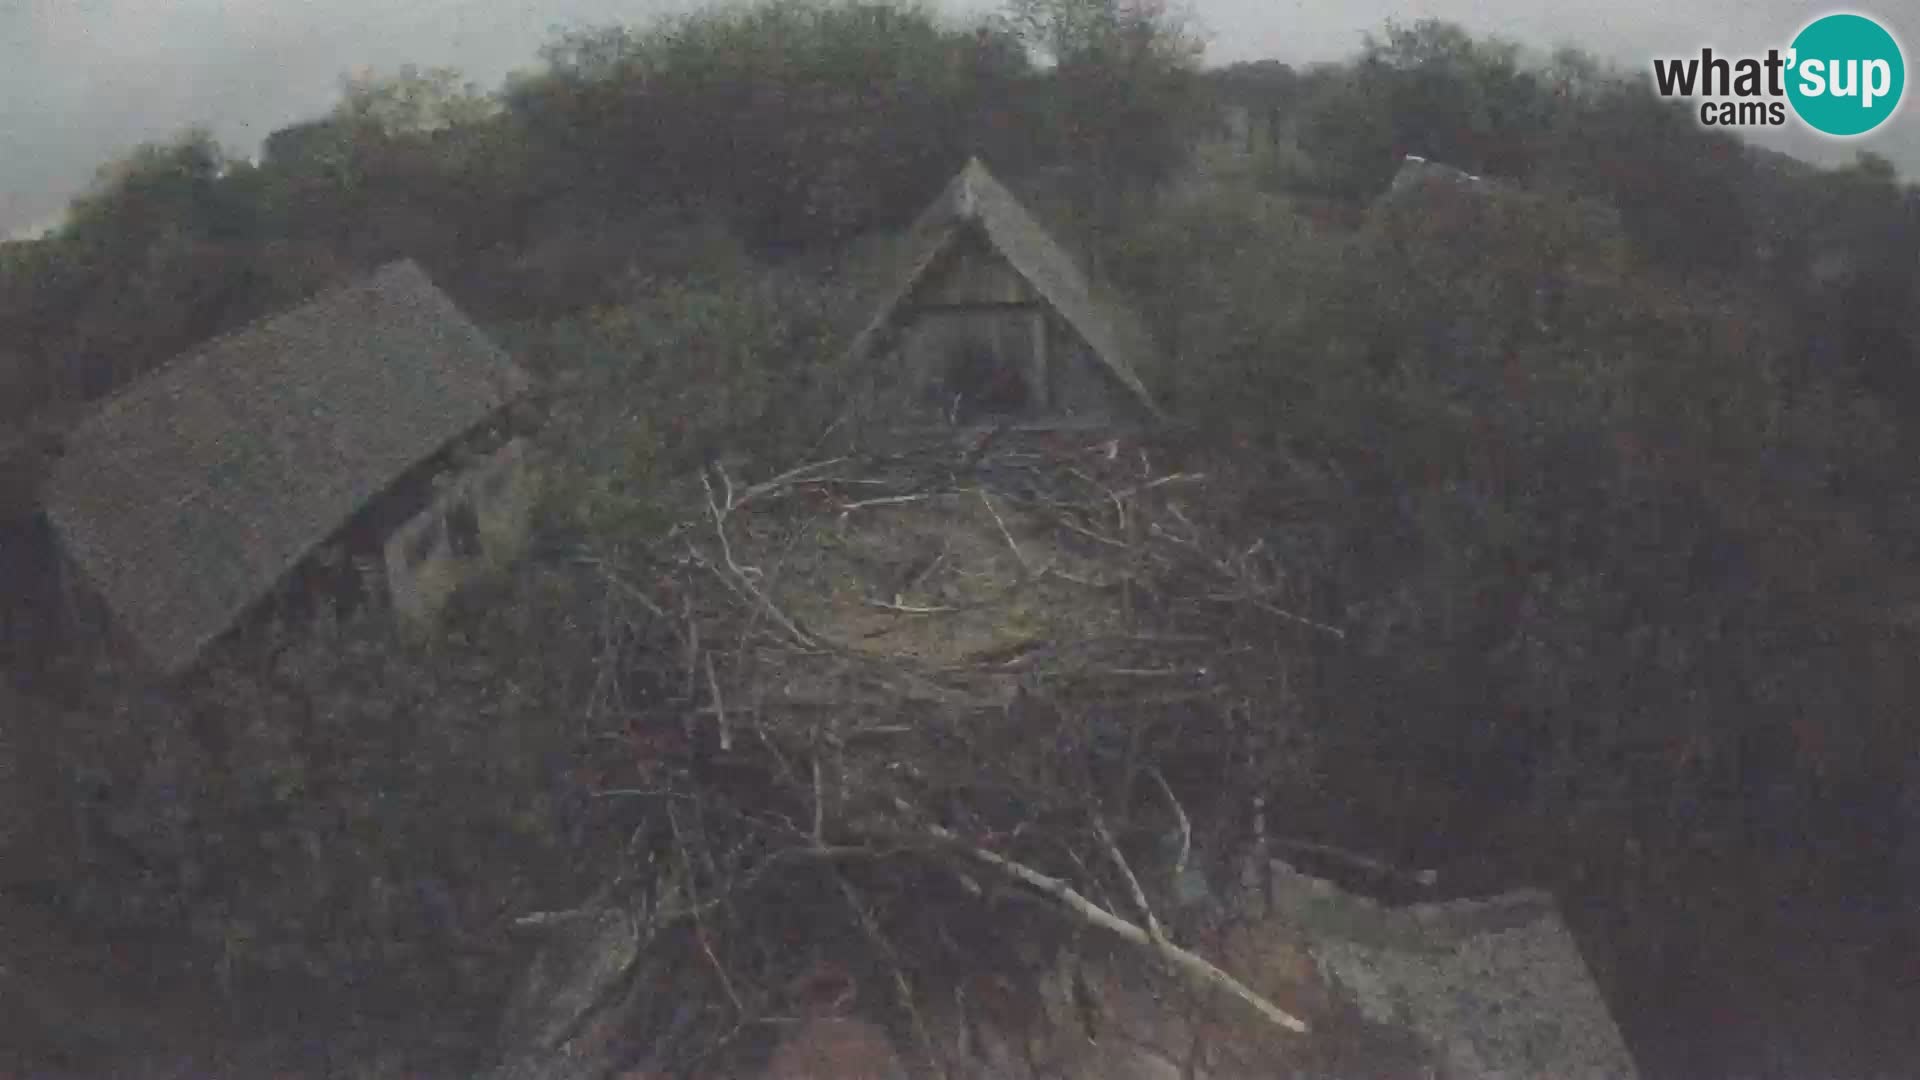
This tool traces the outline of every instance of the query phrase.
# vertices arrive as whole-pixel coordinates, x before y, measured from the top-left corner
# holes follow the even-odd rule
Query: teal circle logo
[[[1792,42],[1787,94],[1797,114],[1814,129],[1832,136],[1855,136],[1871,131],[1892,116],[1901,99],[1906,79],[1903,54],[1891,33],[1874,20],[1850,13],[1824,16],[1807,25]]]

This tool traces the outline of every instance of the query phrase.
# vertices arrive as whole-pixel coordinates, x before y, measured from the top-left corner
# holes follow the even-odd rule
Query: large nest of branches
[[[670,1075],[723,1075],[763,1057],[785,1023],[826,1010],[856,1012],[891,1026],[900,1045],[936,1063],[948,1029],[989,996],[1011,1017],[1064,954],[1116,949],[1190,989],[1232,1001],[1281,1038],[1296,1038],[1311,1020],[1227,974],[1188,945],[1232,915],[1227,867],[1259,837],[1261,791],[1294,778],[1304,760],[1294,691],[1314,638],[1339,634],[1312,619],[1305,575],[1279,555],[1284,538],[1234,535],[1224,508],[1239,501],[1203,464],[1129,438],[1007,430],[933,437],[891,452],[815,461],[754,483],[715,465],[691,485],[687,519],[654,540],[581,558],[604,586],[594,719],[602,734],[594,755],[598,825],[628,838],[629,861],[595,911],[619,910],[618,946],[594,945],[593,993],[566,999],[540,980],[517,1037],[557,1044],[593,1025],[620,1064]]]

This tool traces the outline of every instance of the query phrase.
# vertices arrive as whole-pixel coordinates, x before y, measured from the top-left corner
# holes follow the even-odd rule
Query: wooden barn
[[[169,675],[190,667],[208,645],[257,613],[303,607],[323,596],[346,603],[389,602],[398,615],[428,622],[456,586],[483,568],[515,557],[527,533],[535,489],[527,452],[511,415],[530,381],[411,261],[402,261],[179,357],[105,401],[72,429],[45,482],[45,510],[61,552],[73,620],[134,651],[145,664]]]
[[[852,346],[855,365],[881,361],[883,379],[909,388],[909,394],[959,424],[984,420],[1077,418],[1098,421],[1135,421],[1159,415],[1138,374],[1154,355],[1151,340],[1134,313],[1091,282],[1076,263],[977,159],[970,161],[912,227],[891,293]]]

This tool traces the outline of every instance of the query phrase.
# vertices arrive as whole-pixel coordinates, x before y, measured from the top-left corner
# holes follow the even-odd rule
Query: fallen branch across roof
[[[1220,990],[1248,1005],[1270,1022],[1298,1035],[1310,1031],[1307,1022],[1276,1006],[1207,960],[1168,941],[1163,935],[1144,929],[1096,905],[1064,882],[989,851],[960,842],[954,834],[938,827],[928,828],[931,835],[954,846],[956,850],[1053,899],[1069,914],[1149,951],[1204,988]]]

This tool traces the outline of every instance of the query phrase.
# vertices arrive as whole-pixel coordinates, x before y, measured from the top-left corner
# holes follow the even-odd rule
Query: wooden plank
[[[1033,405],[1037,410],[1046,411],[1053,408],[1051,374],[1049,367],[1048,340],[1048,320],[1046,311],[1040,308],[1031,315],[1033,339],[1032,354],[1033,371],[1031,376]]]

